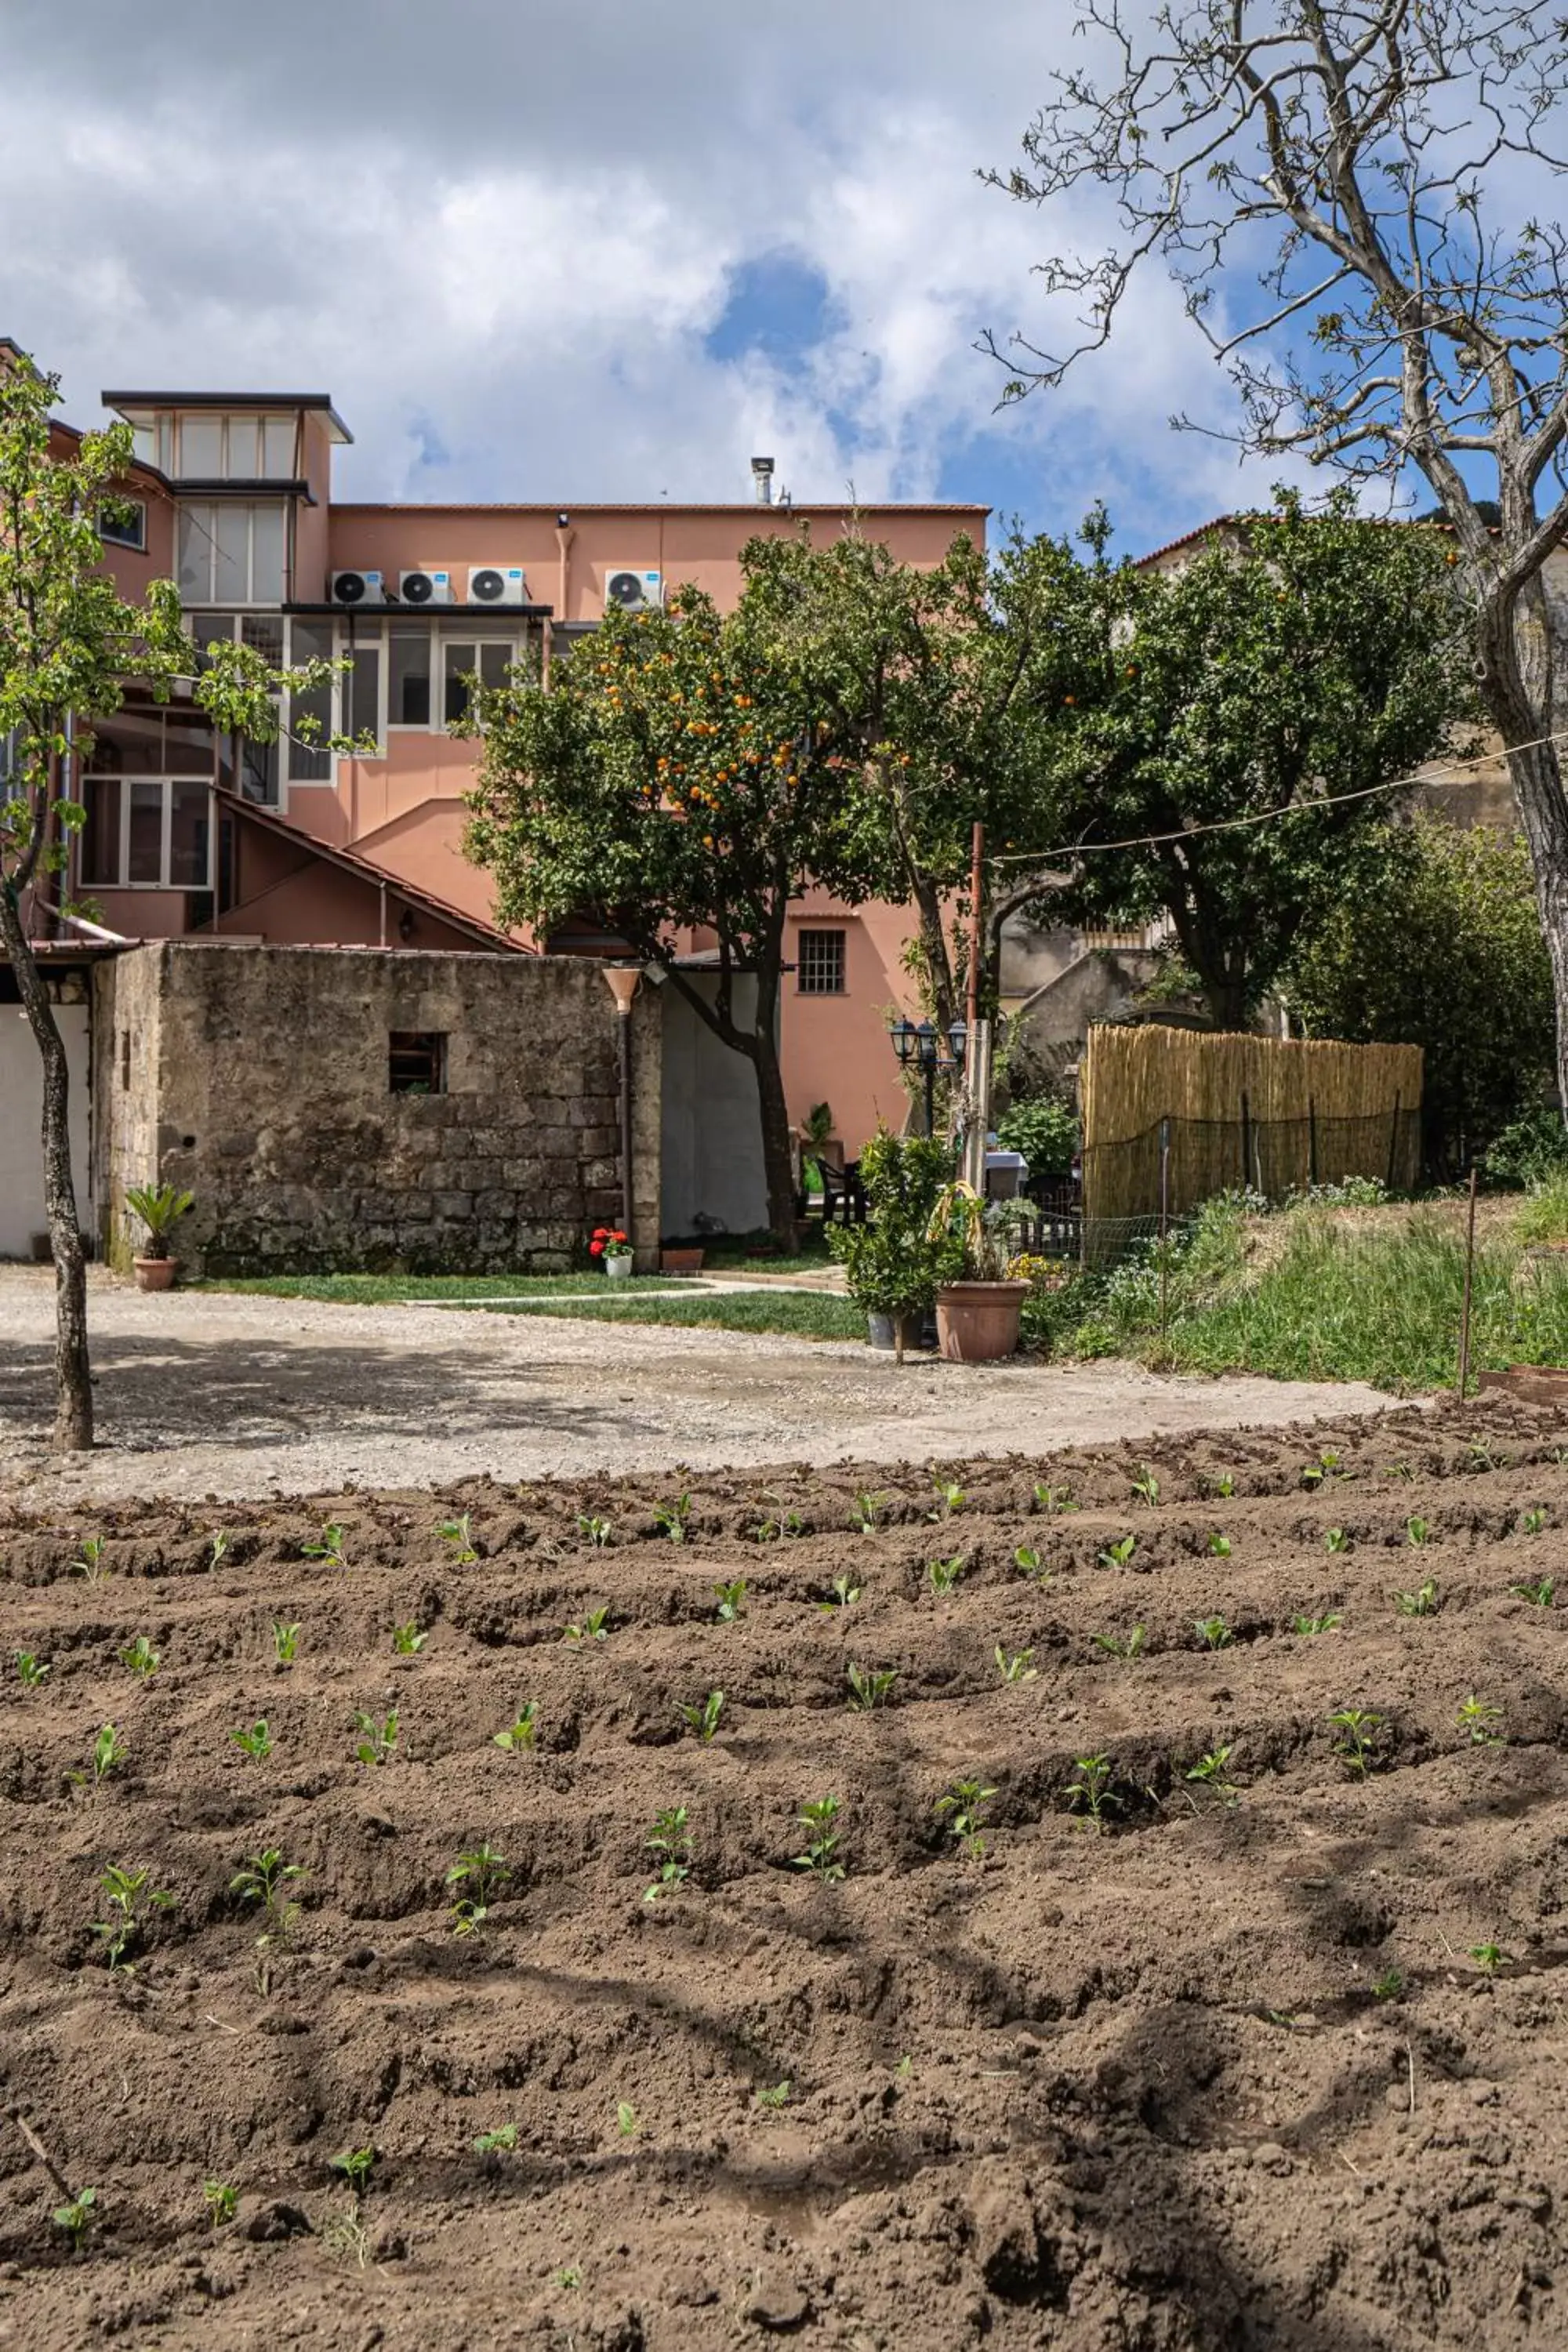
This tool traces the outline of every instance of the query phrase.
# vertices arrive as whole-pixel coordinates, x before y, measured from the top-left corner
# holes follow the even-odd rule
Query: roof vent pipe
[[[772,480],[775,462],[772,457],[753,457],[751,460],[751,468],[753,478],[754,493],[757,503],[772,504]]]

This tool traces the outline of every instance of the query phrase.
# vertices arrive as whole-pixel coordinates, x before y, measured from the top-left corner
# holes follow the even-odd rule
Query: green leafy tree
[[[0,352],[0,939],[42,1060],[45,1200],[57,1284],[55,1444],[74,1449],[92,1444],[93,1419],[86,1314],[85,1253],[76,1206],[68,1134],[68,1076],[65,1049],[30,938],[37,919],[70,909],[51,899],[68,866],[68,844],[86,814],[71,795],[73,771],[89,751],[92,727],[121,708],[131,680],[162,701],[194,667],[174,583],[153,580],[140,604],[126,603],[104,569],[100,525],[121,512],[134,451],[131,428],[121,425],[67,442],[50,424],[59,383],[24,358]],[[219,730],[270,741],[279,732],[279,697],[320,686],[332,670],[327,662],[275,672],[248,646],[216,646],[191,694]]]
[[[1460,827],[1424,813],[1408,825],[1383,826],[1366,842],[1332,903],[1300,943],[1288,980],[1289,998],[1312,1033],[1360,1042],[1415,1042],[1425,1048],[1424,1112],[1428,1158],[1449,1171],[1542,1098],[1551,1083],[1555,1051],[1552,966],[1541,934],[1528,849],[1521,836]]]

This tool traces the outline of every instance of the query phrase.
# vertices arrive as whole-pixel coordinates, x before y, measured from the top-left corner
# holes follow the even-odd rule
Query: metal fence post
[[[1319,1180],[1317,1133],[1314,1098],[1310,1096],[1308,1112],[1309,1141],[1309,1187],[1315,1190]]]
[[[1168,1332],[1168,1206],[1171,1120],[1167,1115],[1161,1119],[1159,1131],[1160,1171],[1161,1337],[1163,1351],[1166,1344]]]
[[[1251,1147],[1251,1124],[1247,1092],[1244,1090],[1241,1095],[1241,1189],[1246,1190],[1250,1183]]]

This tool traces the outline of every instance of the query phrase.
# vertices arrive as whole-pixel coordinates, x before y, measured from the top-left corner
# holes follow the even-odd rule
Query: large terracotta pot
[[[171,1256],[157,1258],[136,1256],[132,1261],[134,1277],[138,1287],[144,1292],[160,1292],[168,1290],[174,1286],[178,1267],[178,1261]]]
[[[1021,1281],[964,1281],[943,1286],[937,1290],[936,1309],[939,1353],[947,1360],[970,1363],[997,1360],[1015,1353],[1018,1346],[1021,1306],[1029,1290],[1028,1282]]]

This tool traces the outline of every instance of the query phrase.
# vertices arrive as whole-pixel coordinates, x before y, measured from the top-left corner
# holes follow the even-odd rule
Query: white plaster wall
[[[34,1235],[47,1231],[41,1142],[42,1078],[40,1056],[23,1008],[14,1003],[0,1003],[0,1258],[30,1259]],[[54,1011],[68,1053],[72,1161],[79,1218],[89,1236],[92,1230],[89,1148],[89,1011],[85,1003],[56,1003]]]
[[[663,1118],[660,1221],[662,1235],[688,1235],[707,1231],[742,1233],[766,1226],[767,1210],[756,1083],[750,1060],[721,1044],[668,980],[662,985]],[[734,983],[736,1019],[744,1027],[752,1018],[755,982],[744,976]],[[710,995],[716,982],[706,974],[694,974],[696,984]]]

